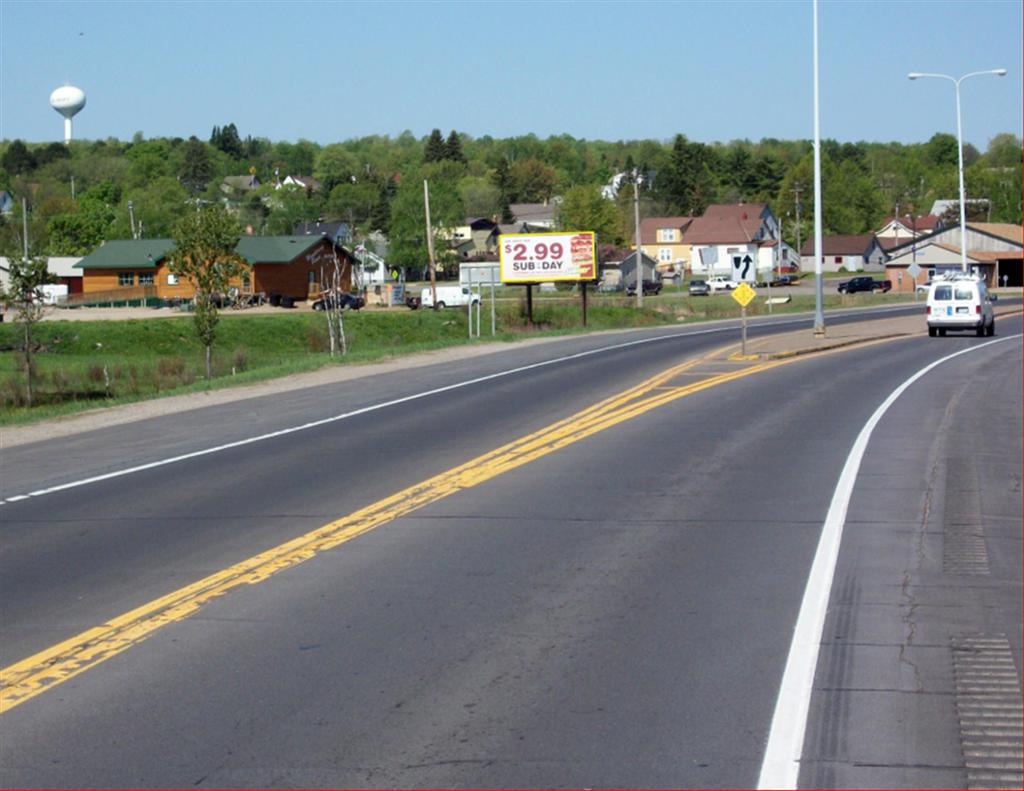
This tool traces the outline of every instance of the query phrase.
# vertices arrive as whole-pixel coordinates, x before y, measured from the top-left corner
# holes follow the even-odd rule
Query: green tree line
[[[709,203],[767,202],[782,221],[787,240],[796,240],[796,203],[800,201],[801,239],[806,239],[813,223],[811,142],[770,139],[703,144],[678,135],[672,140],[599,141],[560,136],[477,137],[436,129],[422,139],[407,131],[395,137],[376,135],[325,145],[242,136],[234,123],[214,127],[208,137],[105,140],[30,145],[18,140],[0,142],[0,188],[11,192],[16,204],[0,226],[0,246],[7,251],[21,235],[21,198],[29,204],[29,233],[33,255],[84,255],[111,238],[167,237],[186,212],[211,203],[226,203],[241,224],[256,233],[284,234],[301,221],[345,220],[360,238],[377,229],[390,237],[390,259],[399,265],[421,265],[426,259],[423,227],[423,180],[430,183],[432,220],[437,229],[460,223],[466,216],[511,220],[510,204],[562,199],[561,223],[567,229],[597,230],[605,243],[620,244],[632,238],[633,179],[638,176],[643,215],[699,215]],[[957,144],[954,136],[940,132],[923,144],[822,141],[824,232],[865,234],[895,212],[925,214],[936,199],[957,197]],[[988,199],[985,220],[1021,223],[1022,141],[1012,134],[999,134],[982,151],[965,146],[967,197]],[[254,190],[225,189],[224,177],[253,175],[261,184]],[[274,189],[287,175],[313,177],[316,188]],[[618,198],[612,201],[601,199],[601,188],[618,177]]]

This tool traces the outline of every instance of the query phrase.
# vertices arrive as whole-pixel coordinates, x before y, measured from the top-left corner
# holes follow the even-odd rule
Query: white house
[[[800,258],[795,249],[783,240],[766,240],[759,244],[757,270],[761,279],[765,279],[765,275],[775,272],[791,272],[800,268]]]
[[[940,217],[933,215],[919,216],[915,217],[908,215],[897,217],[888,217],[880,229],[875,232],[875,236],[883,241],[890,239],[899,240],[905,242],[912,238],[920,237],[935,230],[941,223]]]
[[[67,287],[69,293],[80,293],[83,288],[82,284],[83,276],[82,270],[74,268],[77,263],[83,259],[79,257],[69,257],[49,256],[47,260],[47,269],[56,278],[56,283]],[[0,256],[0,285],[5,290],[9,288],[10,282],[9,277],[10,263],[8,259]]]
[[[710,205],[702,217],[694,219],[685,233],[684,241],[690,245],[692,273],[706,276],[723,275],[738,280],[754,282],[765,277],[774,265],[772,250],[762,253],[762,243],[778,241],[781,227],[766,203],[753,204]]]
[[[866,271],[871,272],[880,272],[884,270],[888,256],[881,243],[873,233],[860,235],[832,235],[822,237],[822,271],[829,272],[847,271],[852,272]],[[815,246],[813,238],[805,242],[801,251],[801,267],[808,271],[813,271],[815,267],[814,256]]]

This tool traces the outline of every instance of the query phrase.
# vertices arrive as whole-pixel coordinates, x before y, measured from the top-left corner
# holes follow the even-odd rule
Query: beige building
[[[689,243],[685,239],[686,232],[693,221],[693,217],[683,216],[673,217],[651,217],[642,220],[640,229],[642,253],[657,262],[657,270],[663,276],[681,276],[690,269],[691,252]]]

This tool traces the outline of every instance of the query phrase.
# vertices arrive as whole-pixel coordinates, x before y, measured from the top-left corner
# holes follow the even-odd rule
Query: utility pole
[[[22,201],[23,225],[23,251],[24,261],[28,262],[29,252],[28,234],[27,211],[27,201],[23,196]]]
[[[136,230],[135,220],[134,215],[134,207],[133,202],[129,199],[127,206],[129,214],[130,222],[130,226],[132,238],[134,240],[138,238]]]
[[[800,256],[801,244],[801,236],[800,213],[801,204],[800,203],[800,193],[802,189],[801,185],[798,183],[793,187],[794,199],[795,203],[796,221],[797,255]]]
[[[636,252],[636,306],[639,310],[643,305],[642,257],[639,200],[639,171],[634,171],[634,201]]]
[[[434,244],[431,226],[428,182],[424,179],[424,192],[425,210],[426,232],[428,246],[429,262],[429,273],[431,288],[432,307],[436,310],[437,304]]]

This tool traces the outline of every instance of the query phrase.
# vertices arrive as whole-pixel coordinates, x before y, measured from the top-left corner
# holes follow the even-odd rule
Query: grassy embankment
[[[468,343],[465,310],[440,311],[397,309],[346,314],[345,327],[350,351],[346,357],[329,357],[326,324],[321,314],[299,313],[253,316],[223,314],[214,355],[214,379],[208,383],[202,376],[202,355],[189,316],[118,321],[47,321],[36,326],[36,396],[33,408],[25,407],[24,375],[18,328],[9,323],[0,324],[0,425],[18,424],[70,414],[92,408],[147,399],[163,395],[208,390],[293,374],[335,364],[351,365],[417,352]],[[619,295],[590,295],[588,330],[657,326],[739,316],[739,308],[728,294],[692,299],[678,289],[669,289],[657,298],[646,297],[644,310],[636,311],[632,299]],[[526,329],[524,302],[510,289],[498,304],[498,341],[512,341],[530,335],[581,332],[579,298],[561,291],[534,302],[535,330]],[[897,301],[895,297],[859,294],[846,297],[826,296],[826,308]],[[813,297],[795,296],[789,304],[774,306],[775,313],[813,310]],[[761,293],[748,309],[750,316],[767,314]],[[489,305],[486,300],[481,314],[485,341],[489,341]]]

